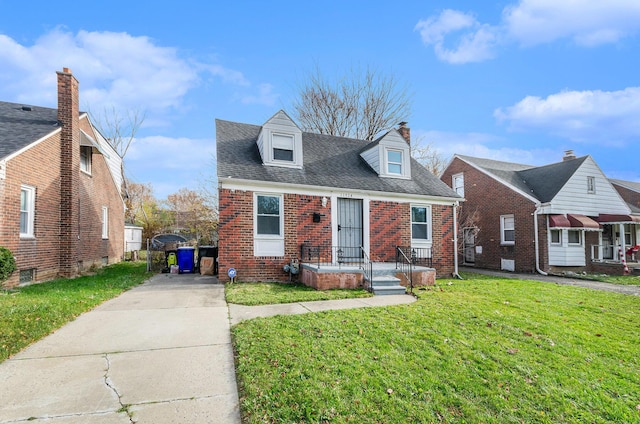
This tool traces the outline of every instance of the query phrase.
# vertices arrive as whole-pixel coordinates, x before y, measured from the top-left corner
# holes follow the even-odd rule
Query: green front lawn
[[[572,287],[482,276],[470,276],[469,280],[438,280],[439,287],[416,291],[421,299],[411,305],[382,308],[369,308],[256,319],[243,322],[232,328],[236,357],[242,416],[245,423],[579,423],[640,423],[640,298]]]
[[[72,320],[82,313],[142,282],[150,276],[146,272],[146,263],[121,262],[98,270],[96,274],[72,279],[64,279],[28,286],[10,291],[0,290],[0,362]]]
[[[369,297],[373,295],[364,290],[347,290],[340,289],[326,290],[322,291],[300,284],[266,283],[241,283],[226,284],[225,289],[226,302],[251,306],[271,304],[289,303],[309,301]]]

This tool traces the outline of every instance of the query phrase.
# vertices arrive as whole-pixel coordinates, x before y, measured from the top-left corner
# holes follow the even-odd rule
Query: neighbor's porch
[[[436,272],[432,265],[432,250],[427,248],[415,248],[396,246],[394,255],[395,261],[391,262],[375,261],[371,260],[363,247],[325,246],[315,246],[308,244],[301,245],[300,280],[305,285],[321,290],[340,288],[363,288],[376,294],[399,294],[408,292],[412,293],[414,287],[435,284]]]

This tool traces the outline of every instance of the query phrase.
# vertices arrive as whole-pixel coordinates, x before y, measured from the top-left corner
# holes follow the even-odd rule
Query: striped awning
[[[561,214],[549,215],[549,223],[551,228],[581,229],[587,231],[596,231],[600,230],[600,224],[591,218],[580,214],[567,214],[566,216]]]

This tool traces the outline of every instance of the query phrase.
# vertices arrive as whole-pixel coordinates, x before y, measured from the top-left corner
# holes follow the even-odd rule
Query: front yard
[[[581,423],[640,422],[640,298],[585,289],[534,282],[470,275],[468,280],[439,280],[440,287],[418,292],[420,299],[412,305],[383,308],[370,308],[258,319],[241,323],[232,329],[244,423],[316,422],[321,423],[394,423],[398,422],[451,423]]]

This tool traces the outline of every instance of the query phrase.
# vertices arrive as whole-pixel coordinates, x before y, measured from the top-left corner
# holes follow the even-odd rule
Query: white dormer
[[[410,149],[408,144],[398,131],[393,129],[370,145],[361,153],[361,157],[377,172],[380,177],[398,178],[407,179],[411,179],[410,158]]]
[[[261,157],[264,165],[297,168],[302,168],[303,164],[302,139],[302,132],[295,122],[283,111],[281,110],[273,116],[262,126],[257,142]]]

